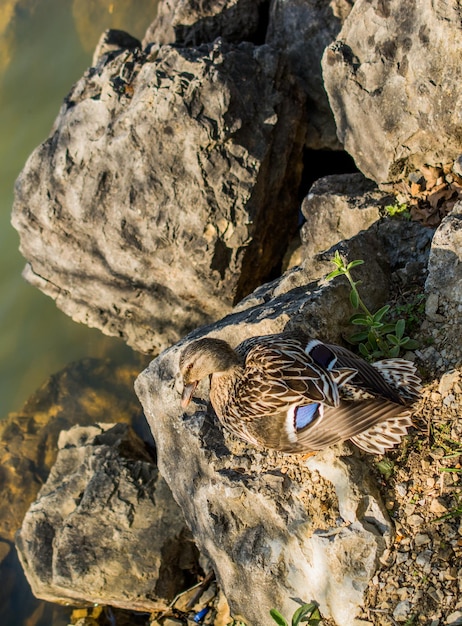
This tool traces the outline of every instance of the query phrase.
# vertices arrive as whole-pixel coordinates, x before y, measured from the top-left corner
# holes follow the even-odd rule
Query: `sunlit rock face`
[[[185,553],[190,552],[189,564],[193,570],[197,553],[188,536],[183,536],[185,524],[180,511],[144,444],[126,424],[86,426],[77,426],[60,434],[57,459],[46,482],[28,511],[15,540],[19,556],[35,596],[53,602],[81,604],[95,603],[142,611],[165,609],[179,591],[184,590],[186,573],[180,565],[189,561]],[[168,570],[169,576],[161,576],[161,571]]]
[[[257,448],[235,438],[218,424],[208,401],[208,381],[203,381],[196,391],[191,408],[185,411],[180,407],[182,384],[179,368],[179,356],[186,343],[201,336],[209,335],[226,340],[234,346],[249,337],[300,328],[312,336],[340,343],[351,311],[347,288],[342,280],[318,281],[331,267],[332,251],[312,257],[312,240],[308,239],[303,264],[288,271],[280,278],[259,288],[236,306],[232,313],[215,324],[200,329],[157,357],[137,379],[135,387],[158,447],[158,464],[202,552],[210,559],[233,614],[244,616],[246,624],[266,624],[269,610],[276,606],[290,616],[297,606],[293,599],[316,600],[324,617],[330,617],[340,626],[353,626],[366,589],[391,538],[392,528],[372,478],[371,467],[367,460],[343,445],[325,450],[306,460],[299,455],[287,455]],[[358,267],[356,276],[372,310],[386,302],[391,281],[401,276],[404,284],[413,280],[416,267],[424,267],[428,259],[431,231],[416,223],[388,222],[375,222],[366,230],[337,246],[348,259],[368,258],[367,264]],[[363,196],[346,194],[347,183],[342,177],[332,177],[325,185],[348,206],[365,204],[372,190],[363,188]],[[314,201],[327,217],[331,209],[331,197],[319,193]]]
[[[234,304],[260,284],[278,274],[289,242],[297,228],[304,149],[339,148],[321,79],[320,59],[324,48],[338,32],[350,8],[350,2],[339,0],[324,8],[315,3],[303,6],[298,2],[229,1],[218,3],[161,2],[158,16],[141,42],[115,30],[102,40],[90,68],[66,98],[49,138],[34,151],[17,181],[13,223],[20,235],[22,252],[28,261],[24,276],[52,298],[73,319],[119,337],[140,351],[155,352],[177,341],[184,334],[229,312]],[[107,6],[102,2],[95,10],[97,16]],[[74,2],[75,14],[81,5]]]
[[[331,106],[335,116],[339,139],[365,175],[379,183],[398,181],[426,166],[444,165],[455,160],[461,152],[462,126],[459,113],[461,106],[459,83],[459,63],[462,47],[462,33],[460,27],[460,8],[458,2],[434,3],[428,0],[422,2],[393,0],[387,3],[365,0],[357,0],[335,42],[326,49],[323,58],[323,75]]]
[[[109,53],[78,82],[65,101],[50,137],[33,153],[17,182],[13,222],[21,237],[21,251],[29,262],[25,277],[55,299],[59,307],[76,320],[123,337],[127,343],[142,351],[156,350],[176,341],[184,332],[228,313],[233,302],[255,288],[281,260],[287,240],[296,226],[296,192],[300,169],[294,161],[301,113],[296,100],[287,103],[278,89],[278,55],[268,47],[249,44],[230,45],[219,42],[197,48],[162,47],[156,55],[148,56],[136,49]]]

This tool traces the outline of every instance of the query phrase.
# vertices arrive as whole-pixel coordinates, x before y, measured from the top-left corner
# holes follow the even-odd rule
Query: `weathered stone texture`
[[[462,45],[461,12],[459,3],[454,0],[442,3],[393,0],[384,3],[379,0],[357,0],[336,40],[325,52],[322,65],[325,84],[336,122],[339,139],[365,175],[379,183],[398,181],[426,164],[435,165],[450,163],[462,153],[462,125],[459,113],[462,106],[462,97],[459,86]]]
[[[144,611],[164,608],[184,586],[184,573],[180,566],[180,553],[184,564],[189,543],[191,570],[195,564],[193,543],[183,538],[184,546],[179,550],[180,536],[185,527],[183,518],[153,460],[146,451],[143,443],[127,425],[101,425],[78,427],[60,433],[58,457],[45,484],[27,513],[16,539],[19,556],[34,593],[37,597],[54,602],[69,602],[75,604],[96,603]],[[159,577],[163,567],[169,570],[169,577]]]
[[[153,351],[175,342],[184,333],[229,311],[233,302],[252,290],[281,260],[288,237],[296,225],[296,189],[300,174],[297,135],[300,119],[296,101],[284,102],[278,88],[278,56],[268,47],[249,44],[231,45],[218,42],[198,48],[161,47],[155,59],[133,50],[114,52],[102,56],[99,65],[86,73],[66,99],[50,137],[32,154],[17,182],[13,222],[20,234],[22,254],[29,260],[25,278],[53,297],[72,318],[122,338],[140,351]]]
[[[388,540],[390,527],[380,501],[370,481],[371,475],[367,465],[341,447],[324,451],[305,463],[297,457],[259,450],[236,440],[219,426],[207,401],[208,385],[205,380],[198,388],[192,412],[184,413],[180,409],[181,383],[178,368],[179,355],[186,341],[208,334],[225,339],[234,345],[249,337],[299,327],[313,336],[339,343],[351,312],[346,284],[340,279],[327,283],[314,281],[332,269],[330,250],[316,262],[309,256],[301,266],[288,271],[283,277],[261,287],[242,301],[231,314],[212,326],[202,328],[158,357],[137,379],[135,387],[156,441],[160,442],[158,459],[159,467],[182,510],[201,551],[209,557],[234,615],[242,615],[250,625],[267,624],[269,609],[276,606],[289,616],[297,606],[289,598],[318,601],[324,617],[331,617],[341,626],[352,625],[366,589]],[[400,239],[399,231],[390,232],[389,223],[377,224],[340,246],[347,259],[364,258],[367,264],[354,269],[368,304],[374,311],[387,300],[390,273],[425,255],[424,250],[410,250],[407,238]],[[423,226],[403,222],[400,228],[418,241]],[[393,237],[395,249],[401,245],[409,252],[401,254],[399,266],[393,264],[389,237]],[[194,498],[190,498],[190,485],[194,485]],[[428,259],[429,238],[425,252]]]
[[[362,174],[358,173],[324,177],[316,181],[303,201],[301,209],[306,221],[302,228],[302,237],[305,257],[310,258],[345,239],[349,239],[362,230],[367,230],[372,224],[380,219],[380,210],[386,203],[389,197],[386,193],[379,191],[374,183],[364,178]]]
[[[338,149],[342,147],[337,137],[335,123],[328,101],[321,71],[321,59],[326,47],[334,41],[353,6],[353,0],[335,0],[329,3],[317,0],[275,0],[271,5],[266,42],[281,50],[286,60],[288,74],[299,84],[307,99],[306,110],[307,126],[306,147],[313,150]]]

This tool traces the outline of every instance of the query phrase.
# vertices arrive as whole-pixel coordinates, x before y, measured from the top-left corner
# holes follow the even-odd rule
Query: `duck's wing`
[[[242,399],[252,406],[255,413],[261,413],[266,414],[277,413],[295,403],[304,404],[311,402],[317,402],[332,406],[337,406],[340,400],[338,378],[341,374],[334,376],[321,366],[315,363],[298,340],[286,335],[281,335],[281,339],[274,337],[271,341],[256,343],[250,348],[245,357],[245,376],[241,383],[240,388]],[[350,378],[355,374],[352,370],[344,370],[345,379]]]
[[[407,360],[399,358],[384,359],[371,364],[341,346],[333,345],[328,345],[329,349],[334,353],[337,359],[335,366],[354,369],[358,372],[354,380],[354,386],[401,405],[407,405],[413,402],[418,398],[420,391],[420,380],[416,373],[416,369],[413,363]]]
[[[327,407],[317,403],[300,406],[292,406],[287,411],[276,414],[258,414],[246,423],[241,423],[241,428],[245,430],[245,438],[255,443],[289,453],[305,453],[323,449],[338,442],[350,439],[359,447],[371,453],[380,454],[398,443],[412,424],[409,411],[403,406],[379,399],[371,399],[353,403],[342,401],[338,407]]]

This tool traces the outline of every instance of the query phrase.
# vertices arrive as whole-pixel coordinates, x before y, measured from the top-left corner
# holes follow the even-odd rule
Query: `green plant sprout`
[[[407,203],[400,203],[396,202],[395,204],[385,206],[384,208],[386,212],[390,217],[394,217],[398,215],[410,220],[410,214]]]
[[[326,280],[331,280],[336,277],[344,275],[351,285],[350,300],[352,307],[360,311],[352,316],[349,321],[352,325],[365,327],[348,338],[350,342],[358,345],[360,354],[369,360],[386,357],[391,358],[398,357],[402,349],[411,350],[417,348],[419,344],[409,337],[404,335],[406,324],[404,318],[392,323],[385,320],[390,309],[389,305],[382,306],[376,313],[371,313],[361,298],[357,288],[361,281],[354,281],[351,275],[351,270],[355,267],[364,263],[364,260],[354,260],[346,265],[337,250],[332,262],[337,268],[326,276]]]
[[[310,626],[318,626],[321,621],[321,616],[319,612],[317,604],[312,602],[300,606],[293,614],[290,626],[298,626],[301,622],[306,623]],[[270,614],[273,620],[280,626],[289,626],[289,622],[285,619],[279,611],[275,609],[271,609]]]

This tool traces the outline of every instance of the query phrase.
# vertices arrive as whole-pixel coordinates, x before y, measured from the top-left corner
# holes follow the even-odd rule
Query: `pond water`
[[[131,351],[118,340],[105,337],[98,331],[76,324],[56,308],[55,303],[21,278],[24,261],[18,250],[19,239],[10,222],[14,182],[31,151],[47,137],[64,97],[91,62],[92,53],[101,33],[108,28],[121,28],[140,38],[155,16],[157,0],[0,0],[0,273],[1,289],[0,310],[0,420],[9,412],[19,410],[26,399],[53,373],[72,361],[87,356],[110,356],[117,359],[129,358]]]
[[[102,32],[108,28],[120,28],[141,39],[156,14],[157,0],[0,0],[0,252],[1,256],[0,271],[1,290],[0,309],[0,419],[5,418],[10,411],[19,411],[24,402],[53,373],[75,360],[89,356],[100,357],[110,356],[116,360],[130,360],[134,354],[121,341],[104,336],[98,331],[75,323],[57,309],[53,301],[28,283],[20,276],[25,262],[18,251],[19,239],[10,222],[15,180],[32,150],[47,137],[64,98],[73,84],[90,64],[94,48]],[[63,626],[68,623],[70,609],[35,601],[16,558],[2,569],[2,587],[0,591],[2,626]]]
[[[0,273],[1,289],[0,310],[0,419],[5,418],[10,411],[19,411],[27,398],[53,373],[75,360],[90,356],[109,357],[124,361],[133,358],[132,351],[116,339],[103,336],[99,331],[76,324],[55,307],[54,302],[22,279],[21,273],[25,263],[18,250],[19,239],[10,222],[15,180],[32,150],[47,137],[64,98],[73,84],[90,64],[94,48],[102,32],[108,28],[120,28],[141,39],[155,16],[158,0],[0,0]],[[2,626],[63,626],[68,623],[70,609],[34,601],[17,559],[9,560],[0,577],[4,578],[0,594]]]

